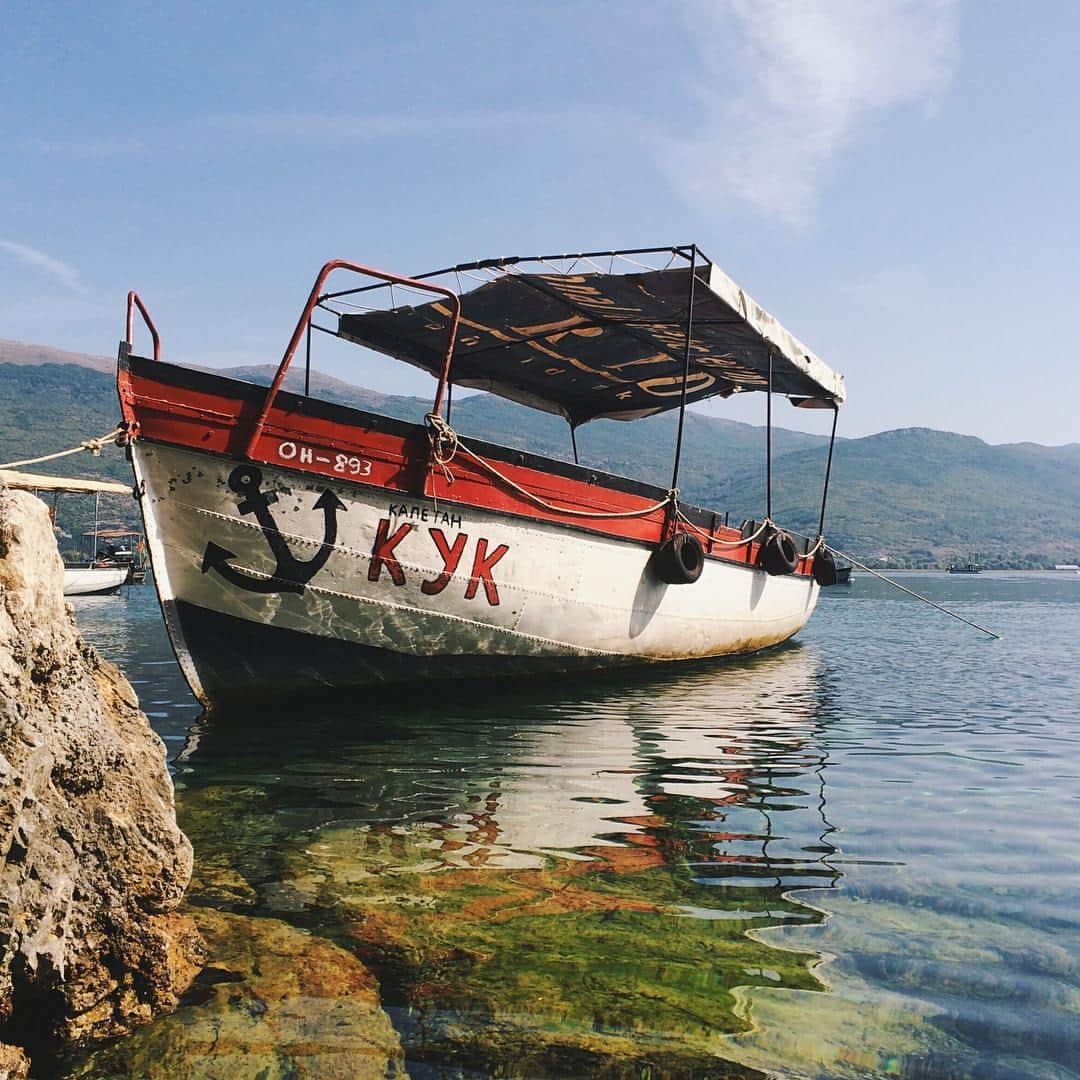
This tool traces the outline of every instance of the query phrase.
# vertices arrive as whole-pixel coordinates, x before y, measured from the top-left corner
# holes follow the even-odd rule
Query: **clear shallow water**
[[[899,581],[1004,636],[996,642],[867,576],[827,592],[797,643],[757,658],[582,682],[423,688],[360,696],[338,711],[219,716],[204,727],[172,659],[150,587],[76,605],[83,633],[128,673],[172,757],[181,824],[194,842],[197,866],[189,900],[212,944],[211,968],[226,982],[237,977],[237,935],[273,934],[274,955],[324,942],[342,964],[358,957],[374,975],[412,1076],[830,1076],[1080,1077],[1080,575],[987,573],[968,578],[943,574],[898,574]],[[210,980],[181,1010],[84,1064],[83,1075],[364,1075],[340,1014],[342,990],[308,980],[245,997]]]

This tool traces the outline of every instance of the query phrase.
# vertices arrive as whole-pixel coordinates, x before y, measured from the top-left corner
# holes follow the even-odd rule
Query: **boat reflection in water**
[[[820,955],[775,947],[750,930],[822,921],[820,908],[800,901],[794,888],[835,884],[824,795],[825,762],[820,740],[822,682],[813,653],[796,646],[738,663],[686,669],[680,676],[559,685],[558,696],[538,702],[536,687],[471,697],[426,688],[424,698],[372,700],[348,715],[273,719],[216,714],[176,764],[180,818],[197,851],[194,904],[245,915],[244,921],[284,920],[330,939],[361,958],[378,978],[382,1001],[402,1041],[408,1066],[533,1075],[619,1075],[645,1067],[687,1076],[724,1058],[727,1036],[753,1025],[743,987],[825,990],[814,970]],[[200,1006],[190,1006],[123,1044],[134,1054],[167,1025],[171,1054]]]

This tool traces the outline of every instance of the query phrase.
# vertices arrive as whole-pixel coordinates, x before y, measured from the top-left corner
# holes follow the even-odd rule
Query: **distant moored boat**
[[[63,575],[63,595],[70,596],[107,595],[118,591],[120,587],[131,580],[135,567],[131,559],[115,559],[112,552],[98,549],[98,504],[95,500],[95,529],[86,535],[94,539],[93,552],[87,561],[79,563],[65,563]],[[0,473],[0,483],[15,489],[35,492],[40,496],[48,492],[54,496],[49,515],[55,525],[57,496],[62,493],[94,494],[96,499],[102,494],[121,494],[131,496],[131,485],[105,480],[61,477],[2,469]],[[116,530],[124,536],[139,536],[128,530]]]

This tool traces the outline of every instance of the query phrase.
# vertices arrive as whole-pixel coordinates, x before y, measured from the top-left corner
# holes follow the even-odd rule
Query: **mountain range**
[[[1080,444],[1051,447],[1031,443],[992,445],[974,437],[922,428],[903,428],[860,438],[836,440],[824,531],[832,545],[873,566],[934,566],[973,561],[985,567],[1040,567],[1080,560]],[[0,463],[60,450],[111,430],[119,417],[111,359],[0,339]],[[731,521],[763,517],[765,502],[765,428],[690,412],[686,418],[679,486],[685,500],[729,514]],[[634,422],[596,421],[577,431],[581,464],[669,486],[676,418],[669,414]],[[796,531],[816,536],[828,439],[774,426],[772,445],[772,517]],[[569,429],[562,420],[486,394],[475,394],[453,401],[452,423],[460,433],[572,461]],[[385,395],[312,370],[311,396],[419,422],[431,405],[425,398]],[[109,447],[98,460],[82,454],[33,467],[63,475],[131,476],[121,454]],[[268,365],[223,370],[218,373],[267,385],[275,369]],[[116,519],[134,521],[134,506],[113,498],[107,506]],[[302,391],[303,371],[294,371],[285,385]],[[77,515],[86,520],[85,498]]]

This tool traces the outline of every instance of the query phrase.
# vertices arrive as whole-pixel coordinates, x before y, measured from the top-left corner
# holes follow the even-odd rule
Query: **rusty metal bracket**
[[[153,342],[153,357],[156,362],[160,360],[160,338],[157,330],[144,304],[135,291],[129,291],[127,303],[126,332],[125,340],[130,349],[133,345],[134,308],[137,307],[147,328],[150,332]]]
[[[340,269],[375,278],[390,285],[397,284],[445,296],[454,307],[449,329],[447,349],[432,413],[441,415],[442,403],[446,393],[460,316],[460,298],[452,290],[420,280],[392,274],[356,263],[338,259],[327,262],[319,272],[306,303],[246,444],[244,452],[248,458],[252,458],[275,400],[316,306],[321,302],[323,285],[332,272]]]

